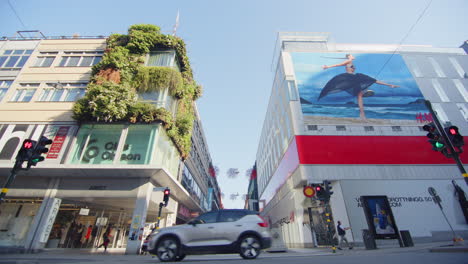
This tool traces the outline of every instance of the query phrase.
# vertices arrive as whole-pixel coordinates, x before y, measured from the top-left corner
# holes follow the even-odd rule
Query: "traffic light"
[[[27,167],[29,168],[32,166],[36,166],[38,162],[44,161],[45,158],[41,155],[48,152],[50,150],[45,146],[52,144],[52,140],[51,140],[44,136],[41,136],[41,137],[37,143],[28,161],[28,163]]]
[[[16,158],[16,162],[20,164],[21,166],[22,162],[27,161],[29,160],[33,153],[34,148],[36,145],[36,141],[29,139],[25,139],[23,142],[21,147],[17,154]]]
[[[459,133],[459,130],[457,126],[451,126],[444,128],[444,129],[449,139],[453,146],[459,148],[463,146],[464,144],[464,140],[463,136]]]
[[[168,188],[167,187],[164,191],[163,202],[164,200],[164,206],[167,206],[168,204],[170,193],[170,189]]]
[[[331,191],[333,187],[331,186],[331,182],[327,180],[324,180],[323,183],[324,183],[325,191],[327,195],[327,199],[329,199],[333,193],[333,191]]]
[[[444,140],[438,131],[434,123],[430,123],[423,126],[423,130],[427,131],[429,133],[426,135],[429,139],[428,142],[430,142],[434,151],[438,151],[441,152],[445,150],[447,146]]]
[[[326,200],[327,194],[326,196],[326,192],[323,186],[321,185],[323,184],[314,184],[313,187],[314,185],[315,193],[316,193],[315,196],[316,196],[318,200]]]

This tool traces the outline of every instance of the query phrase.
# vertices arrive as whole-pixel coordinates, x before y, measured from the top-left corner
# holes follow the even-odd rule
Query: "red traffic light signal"
[[[22,148],[27,149],[32,149],[34,146],[33,141],[29,139],[27,139],[23,141],[23,143]]]
[[[165,206],[167,206],[169,199],[170,194],[170,190],[171,189],[167,188],[163,191],[164,195],[163,197],[164,205]]]
[[[463,136],[459,133],[459,130],[457,126],[450,126],[443,129],[445,130],[450,141],[454,147],[456,147],[460,148],[460,147],[464,146],[464,140]]]
[[[45,146],[53,143],[53,141],[48,138],[44,136],[41,136],[35,147],[31,156],[28,161],[28,169],[32,166],[36,166],[38,162],[44,161],[45,158],[41,155],[48,152],[50,150]]]

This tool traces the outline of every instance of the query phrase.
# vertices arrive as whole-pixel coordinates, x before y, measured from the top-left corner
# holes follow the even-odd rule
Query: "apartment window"
[[[12,83],[14,81],[8,80],[0,80],[0,101],[2,100]]]
[[[366,132],[370,132],[374,131],[374,127],[372,126],[364,126],[365,133]]]
[[[346,131],[346,126],[340,125],[338,126],[336,126],[336,130],[339,131]]]
[[[468,121],[468,109],[466,105],[464,104],[458,103],[456,104],[459,110],[466,121],[467,123]]]
[[[457,60],[453,57],[449,57],[449,60],[455,69],[458,74],[459,74],[460,78],[468,78],[468,77],[466,73]]]
[[[41,52],[37,59],[35,65],[34,63],[34,67],[50,67],[55,59],[58,52]]]
[[[468,102],[468,93],[467,89],[459,79],[453,79],[453,81],[456,87],[464,99],[464,101]]]
[[[449,99],[446,93],[445,92],[437,79],[431,79],[432,84],[435,90],[441,99],[442,102],[449,102]]]
[[[32,54],[33,50],[5,50],[1,57],[0,58],[0,68],[22,68],[29,57],[31,53]]]
[[[445,78],[446,76],[439,64],[433,57],[429,57],[428,59],[431,64],[433,67],[438,77]]]
[[[318,130],[318,126],[316,125],[307,125],[307,129],[313,131],[314,131]]]
[[[65,52],[65,56],[62,56],[62,60],[59,64],[60,67],[89,67],[94,65],[98,63],[102,58],[102,56],[103,52],[99,51],[93,51],[87,52],[76,51],[72,52]]]
[[[393,126],[391,127],[393,132],[401,132],[402,130],[401,126]]]
[[[61,102],[73,102],[83,97],[85,93],[86,89],[87,83],[62,83],[58,85],[57,83],[48,83],[46,88],[43,90],[41,95],[38,101]]]
[[[287,81],[288,88],[289,100],[293,101],[297,101],[298,99],[297,91],[296,89],[295,82],[293,81]]]
[[[174,63],[176,54],[173,50],[169,50],[167,51],[153,51],[149,53],[147,61],[147,66],[158,66],[171,67],[173,66],[179,69],[178,64]]]
[[[19,88],[16,89],[15,93],[10,101],[13,102],[29,102],[32,98],[34,94],[39,86],[39,83],[21,83]]]

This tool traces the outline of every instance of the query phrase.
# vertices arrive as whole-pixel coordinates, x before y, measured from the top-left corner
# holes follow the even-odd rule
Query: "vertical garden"
[[[91,80],[87,88],[86,95],[75,103],[73,110],[73,118],[80,122],[116,122],[147,123],[160,122],[178,149],[182,158],[186,158],[191,149],[191,139],[194,117],[193,102],[201,96],[201,87],[193,80],[193,76],[183,40],[174,36],[162,34],[158,26],[142,24],[130,26],[127,35],[119,34],[113,34],[107,40],[107,47],[101,61],[93,67]],[[177,110],[175,116],[164,108],[138,100],[138,94],[155,91],[161,91],[168,88],[169,94],[177,100]],[[146,54],[160,50],[174,50],[179,69],[169,67],[149,66],[144,65]]]

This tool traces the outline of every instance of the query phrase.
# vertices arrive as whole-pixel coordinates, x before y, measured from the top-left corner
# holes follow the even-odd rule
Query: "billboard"
[[[387,196],[361,196],[360,199],[363,207],[370,232],[372,233],[375,239],[384,239],[388,238],[393,239],[399,239],[398,231],[390,205]]]
[[[318,124],[342,124],[357,123],[386,124],[413,125],[423,121],[431,121],[429,112],[424,104],[424,98],[402,57],[398,54],[340,53],[313,53],[293,52],[291,54],[302,111],[306,119],[312,120]]]

